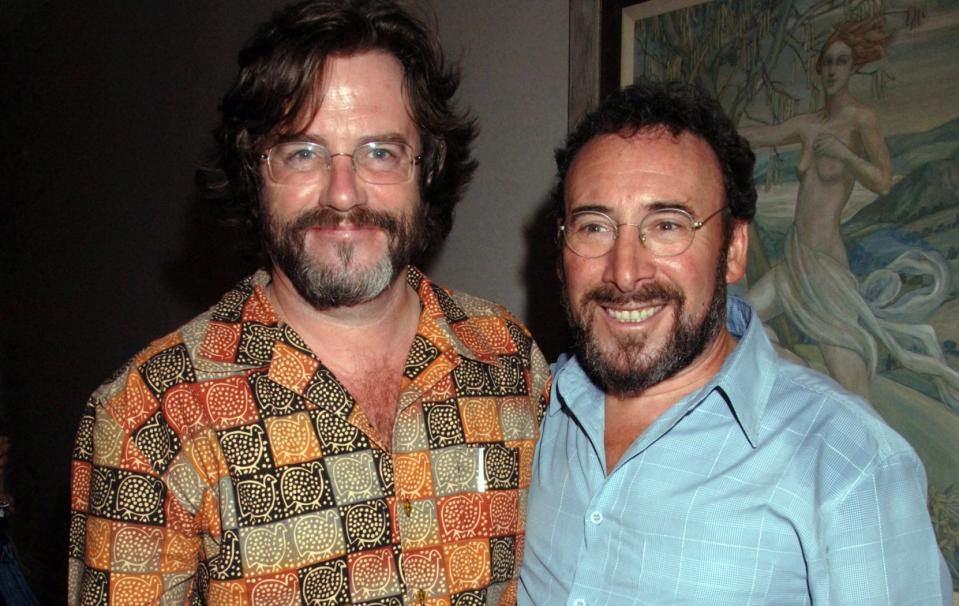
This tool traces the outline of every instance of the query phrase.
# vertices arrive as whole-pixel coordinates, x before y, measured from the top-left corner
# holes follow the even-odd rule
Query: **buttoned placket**
[[[705,401],[713,391],[711,387],[706,388],[688,396],[678,402],[661,417],[635,442],[628,448],[611,472],[607,475],[604,444],[605,420],[605,410],[603,406],[596,406],[596,399],[604,397],[599,390],[585,391],[576,390],[569,401],[564,401],[569,414],[577,419],[583,434],[591,447],[590,468],[602,476],[598,489],[590,499],[584,511],[584,537],[583,550],[587,552],[597,545],[602,545],[608,533],[613,531],[608,524],[606,512],[622,489],[621,481],[626,473],[625,466],[632,464],[640,464],[648,448],[680,422],[685,415]],[[588,606],[589,586],[596,582],[598,571],[577,567],[571,585],[571,591],[566,602],[568,606]],[[555,389],[559,390],[562,379],[558,375]],[[582,554],[580,562],[594,561]],[[615,539],[609,538],[606,543]]]
[[[460,363],[460,359],[451,343],[432,343],[442,352],[432,363],[430,368],[419,375],[416,380],[409,380],[405,374],[400,394],[394,430],[393,441],[395,446],[398,425],[403,422],[403,411],[414,405],[422,407],[424,394],[428,393],[435,385],[449,376]],[[415,606],[425,606],[429,595],[426,588],[410,586],[406,579],[406,555],[411,549],[404,526],[411,522],[417,506],[410,497],[404,497],[399,500],[399,508],[402,513],[397,512],[399,518],[396,525],[400,550],[399,563],[399,572],[411,601]],[[402,478],[394,477],[394,495],[410,494],[415,488],[401,486]],[[421,314],[420,325],[437,321],[428,316],[424,310]],[[424,374],[430,378],[428,382],[420,381]],[[417,420],[422,419],[423,415],[416,415]],[[419,429],[426,431],[424,427]]]

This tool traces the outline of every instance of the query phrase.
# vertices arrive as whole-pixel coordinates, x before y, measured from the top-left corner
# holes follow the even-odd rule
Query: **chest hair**
[[[380,363],[352,373],[348,376],[340,378],[360,407],[368,420],[376,440],[385,450],[391,451],[393,430],[397,413],[401,373],[403,366]]]

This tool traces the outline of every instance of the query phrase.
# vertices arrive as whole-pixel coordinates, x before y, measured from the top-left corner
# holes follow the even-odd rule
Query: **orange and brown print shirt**
[[[420,297],[423,312],[403,375],[391,453],[376,445],[363,412],[354,399],[289,326],[279,322],[263,291],[270,277],[263,271],[245,280],[206,313],[148,347],[91,397],[79,427],[72,463],[72,510],[69,545],[69,603],[262,605],[418,604],[449,605],[513,603],[523,545],[526,496],[549,368],[525,327],[500,306],[438,287],[412,267],[407,278]]]

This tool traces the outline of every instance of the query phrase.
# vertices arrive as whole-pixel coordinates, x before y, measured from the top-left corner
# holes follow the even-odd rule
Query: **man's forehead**
[[[342,115],[347,121],[356,114],[379,115],[385,118],[402,116],[415,122],[408,93],[403,66],[394,54],[378,49],[349,53],[340,53],[328,56],[316,74],[314,84],[296,117],[284,128],[279,128],[276,133],[277,138],[288,138],[309,133],[320,112]],[[394,128],[391,133],[383,132],[384,138],[396,139]]]
[[[663,174],[679,177],[689,176],[685,168],[698,168],[695,172],[720,173],[718,157],[709,143],[702,138],[688,131],[675,134],[663,128],[634,132],[606,133],[595,136],[584,145],[571,163],[568,177],[573,179],[586,169],[614,174],[622,172]]]
[[[692,211],[705,204],[711,206],[712,198],[724,196],[723,180],[717,157],[709,144],[699,137],[685,131],[676,135],[664,129],[657,129],[630,133],[598,135],[586,143],[572,163],[566,182],[566,200],[568,209],[590,206],[605,206],[610,209],[624,204],[649,211],[669,207]]]
[[[608,153],[620,153],[624,151],[637,154],[643,153],[647,149],[653,148],[668,152],[675,151],[684,155],[699,154],[708,151],[708,155],[715,157],[711,145],[704,139],[698,135],[688,130],[674,132],[665,125],[653,125],[639,130],[625,129],[618,132],[598,134],[588,140],[578,156],[584,151],[599,148]]]

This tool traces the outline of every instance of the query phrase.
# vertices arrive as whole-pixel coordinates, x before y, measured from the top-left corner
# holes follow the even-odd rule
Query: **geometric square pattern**
[[[362,406],[289,325],[281,324],[264,291],[271,277],[263,271],[243,281],[209,312],[149,346],[90,397],[80,423],[73,455],[69,552],[69,603],[177,603],[222,605],[244,603],[364,604],[482,604],[487,599],[514,596],[524,535],[523,505],[548,384],[547,366],[524,326],[499,306],[436,286],[412,267],[406,277],[419,296],[422,313],[402,375],[391,379],[400,382],[390,453],[371,437]]]

